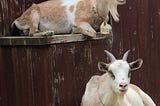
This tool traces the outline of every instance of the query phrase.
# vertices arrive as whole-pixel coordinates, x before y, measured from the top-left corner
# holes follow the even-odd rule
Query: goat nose
[[[119,87],[123,88],[127,87],[128,84],[126,83],[120,83]]]

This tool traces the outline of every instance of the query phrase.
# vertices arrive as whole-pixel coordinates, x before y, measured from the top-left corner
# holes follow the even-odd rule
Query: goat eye
[[[131,71],[129,71],[128,76],[130,79],[131,75]]]
[[[112,71],[110,71],[108,72],[111,77],[111,78],[115,79],[115,77]]]

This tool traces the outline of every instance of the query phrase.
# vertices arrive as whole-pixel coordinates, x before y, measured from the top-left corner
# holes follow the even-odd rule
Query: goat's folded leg
[[[78,33],[86,35],[90,37],[96,37],[96,31],[92,28],[90,24],[86,22],[80,22],[82,23],[77,23],[77,24],[73,26],[72,31],[72,33]]]

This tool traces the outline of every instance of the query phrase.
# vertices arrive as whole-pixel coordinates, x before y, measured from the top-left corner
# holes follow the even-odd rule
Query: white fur
[[[77,3],[81,0],[66,0],[68,1],[64,0],[61,0],[62,4],[62,6],[65,6],[66,8],[66,12],[68,17],[68,21],[72,23],[70,24],[74,24],[75,16],[76,9]],[[74,6],[74,8],[73,12],[72,12],[68,9],[72,6]]]
[[[31,17],[32,17],[33,26],[37,29],[35,30],[38,31],[38,24],[40,20],[40,16],[38,12],[36,10],[32,10],[30,16]]]
[[[134,89],[129,86],[127,92],[123,95],[118,94],[113,92],[110,87],[110,83],[111,82],[107,81],[109,79],[105,79],[107,80],[103,82],[100,82],[102,77],[104,77],[104,75],[102,76],[93,76],[87,84],[85,92],[83,96],[81,106],[124,106],[120,104],[125,104],[125,106],[151,106],[156,106],[152,99],[145,93],[141,90],[139,89],[140,92],[136,92]],[[101,85],[98,84],[102,83],[101,84]],[[97,86],[99,85],[100,87]]]
[[[130,102],[131,106],[145,106],[143,103],[143,101],[141,97],[138,92],[137,92],[131,88],[129,86],[128,92],[127,90],[126,96],[127,94],[129,99],[130,97],[130,100],[131,104]]]
[[[130,63],[129,64],[126,60],[116,60],[113,55],[108,52],[107,53],[112,61],[110,64],[102,63],[104,62],[99,62],[98,66],[100,71],[106,71],[106,73],[101,76],[93,76],[89,81],[86,86],[86,89],[82,99],[81,106],[156,106],[152,99],[138,87],[132,84],[130,84],[130,80],[129,71],[131,70],[135,70],[141,67],[143,60],[141,59],[137,59],[137,60]],[[124,56],[125,58],[123,59],[126,59],[128,52],[126,52]],[[121,86],[123,84],[126,86]],[[113,75],[111,73],[112,71]],[[113,76],[114,74],[114,78]]]

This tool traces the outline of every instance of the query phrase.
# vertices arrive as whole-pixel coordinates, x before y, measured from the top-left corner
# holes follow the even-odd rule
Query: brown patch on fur
[[[38,26],[40,22],[40,20],[43,20],[45,22],[52,22],[54,19],[54,22],[59,22],[59,24],[63,24],[67,19],[67,14],[65,10],[66,8],[65,6],[61,6],[61,4],[60,0],[54,0],[56,1],[52,0],[54,1],[49,1],[43,2],[39,4],[34,4],[29,8],[18,18],[16,20],[19,24],[19,25],[23,26],[28,25],[29,27],[29,35],[32,35],[38,31]]]
[[[81,1],[79,2],[78,2],[75,15],[75,22],[79,23],[80,22],[89,22],[92,18],[92,10],[91,12],[92,5],[90,4],[90,0],[89,2]]]
[[[41,18],[44,19],[48,19],[46,20],[50,21],[54,20],[55,22],[59,22],[63,21],[67,19],[67,14],[65,10],[67,8],[64,6],[60,6],[62,5],[60,1],[61,0],[54,0],[56,1],[53,0],[52,1],[48,1],[41,3],[38,5],[40,9],[41,14]]]
[[[69,12],[73,12],[74,10],[74,5],[70,6],[69,10],[71,11]]]
[[[74,23],[75,21],[75,25],[79,25],[81,22],[85,22],[90,24],[95,31],[99,31],[100,23],[101,25],[102,21],[101,17],[99,17],[97,10],[96,0],[88,0],[87,2],[85,1],[81,1],[77,3],[76,8],[75,14],[75,18]]]
[[[32,18],[33,12],[38,12],[36,13],[40,14],[40,10],[38,6],[36,4],[32,4],[32,6],[25,11],[21,16],[22,17],[17,18],[16,20],[20,25],[25,26],[23,25],[27,25],[31,28],[29,28],[30,30],[29,35],[30,35],[37,31],[37,27],[39,26],[36,27],[33,23],[32,21],[33,17]]]

